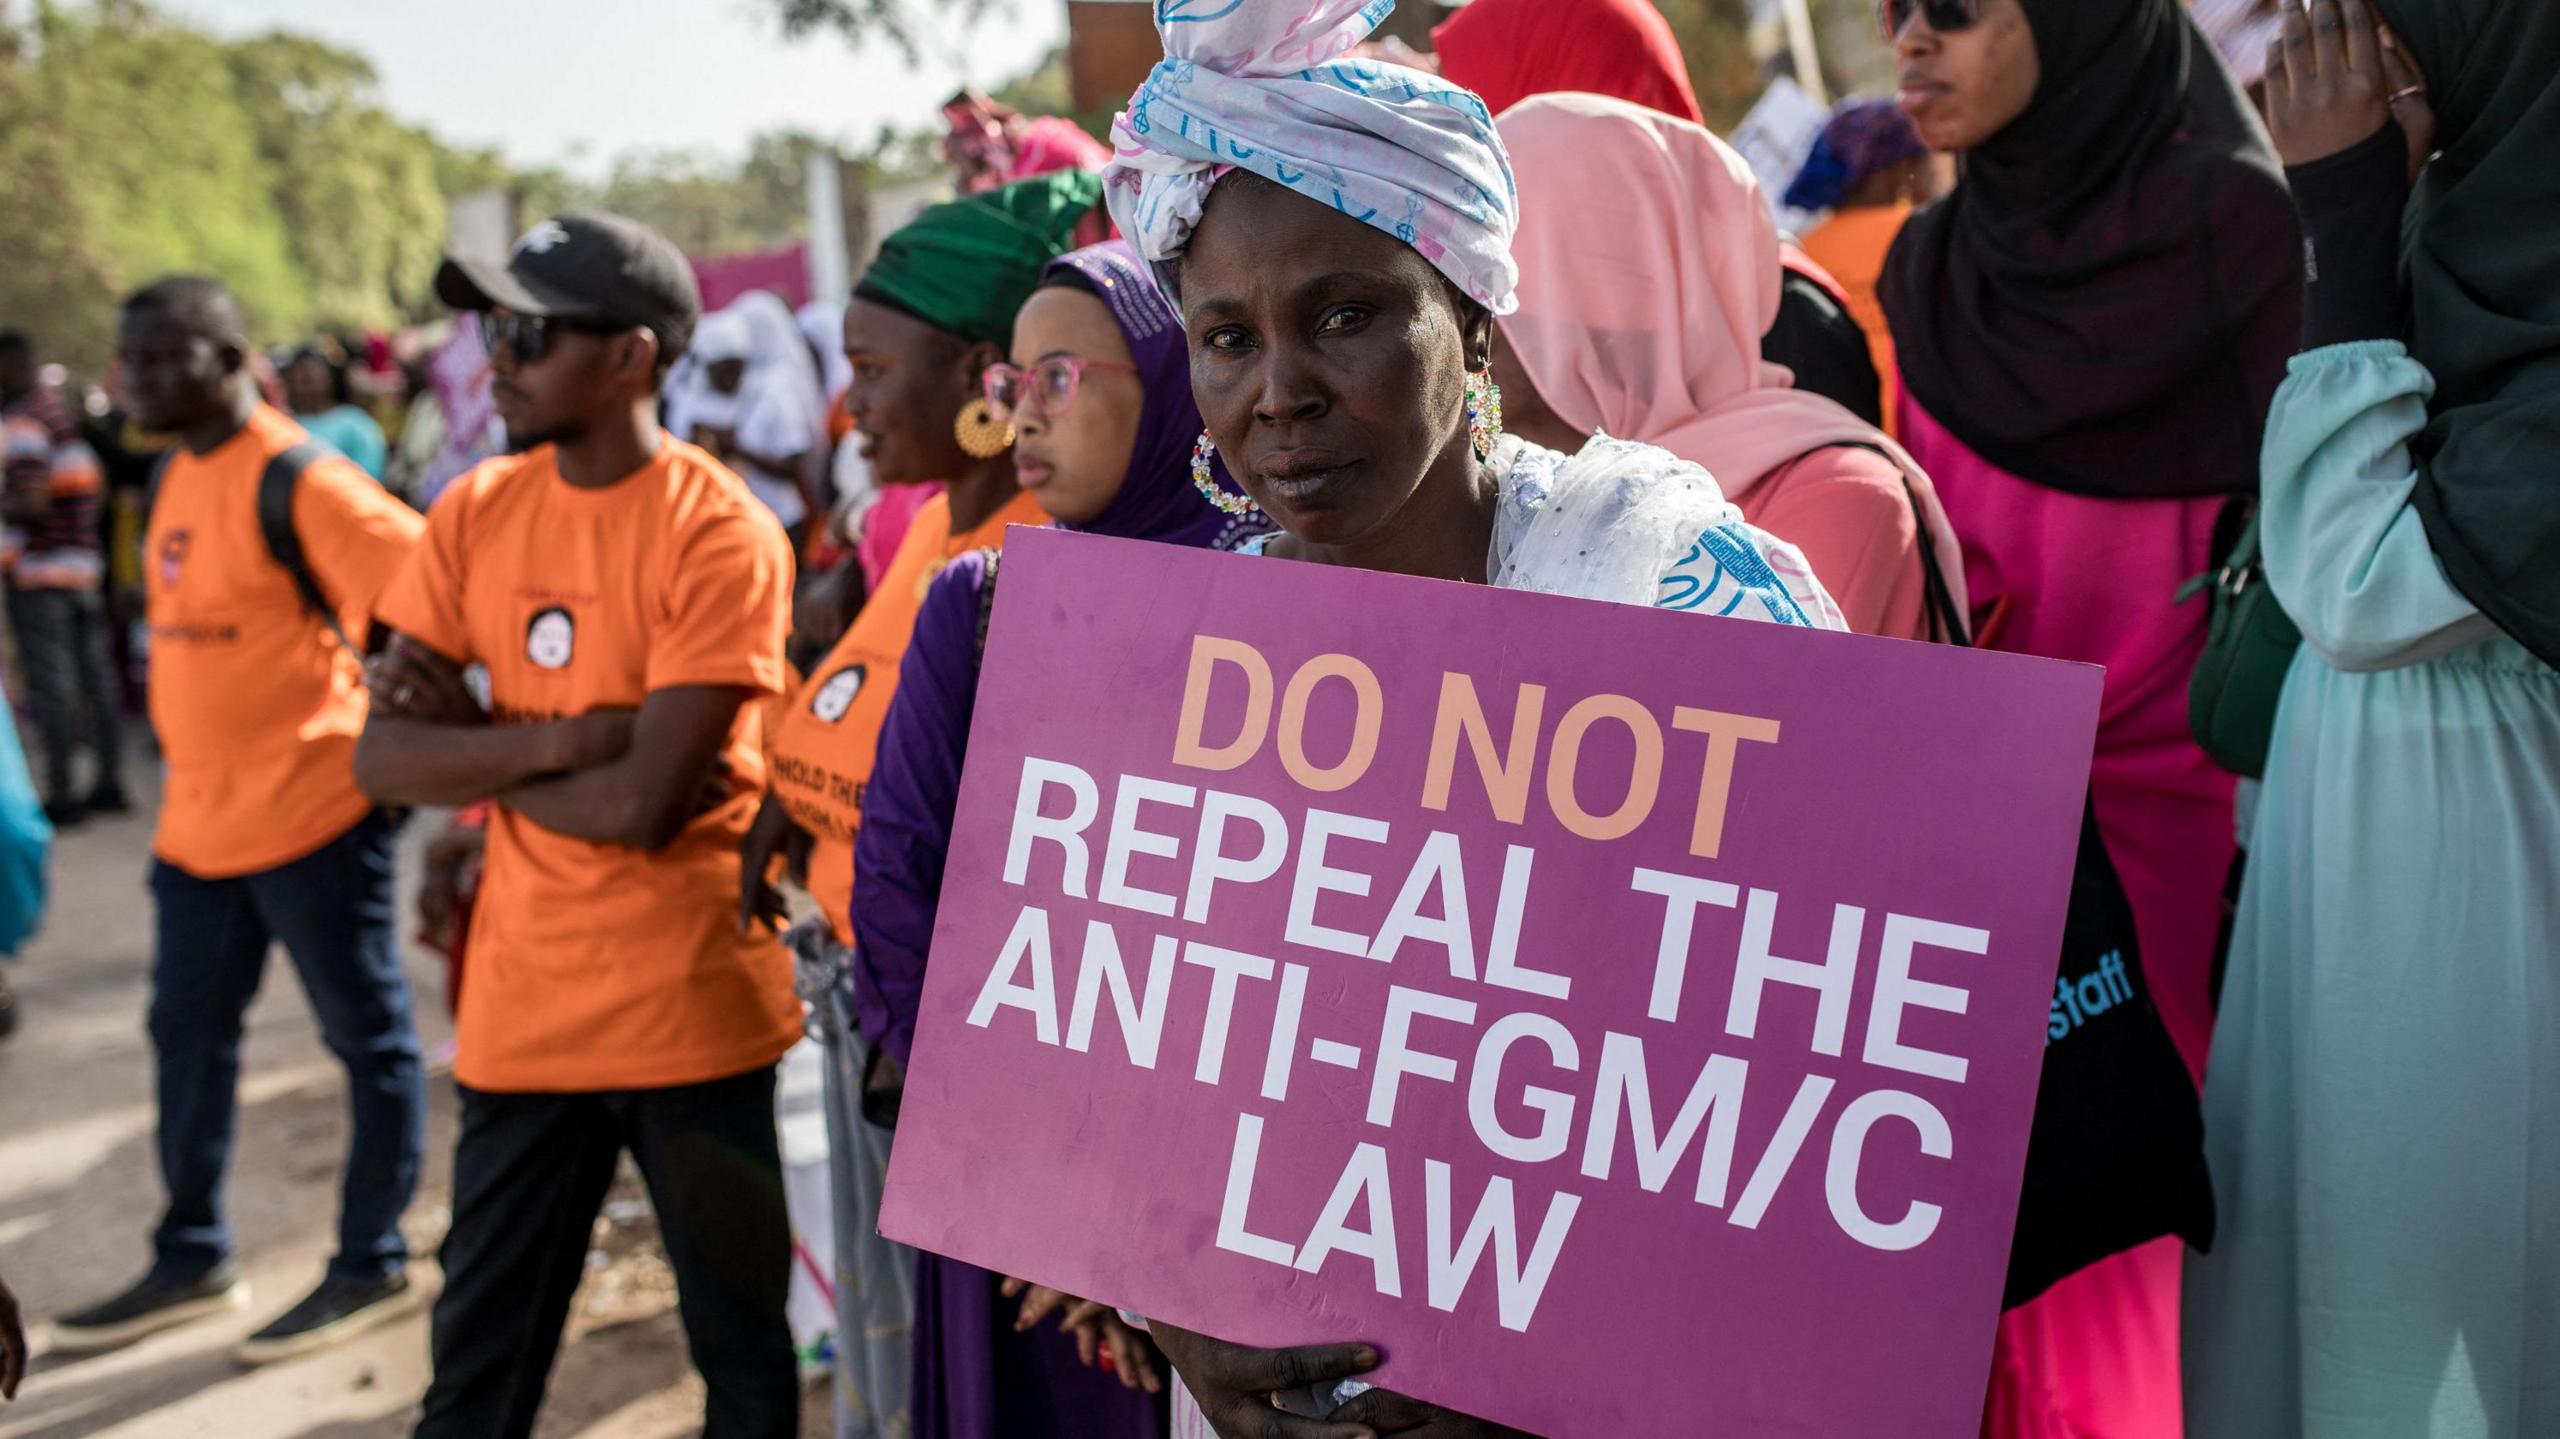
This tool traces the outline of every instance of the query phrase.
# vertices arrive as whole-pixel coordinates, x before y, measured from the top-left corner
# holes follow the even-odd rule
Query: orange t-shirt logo
[[[159,556],[161,585],[165,588],[173,588],[178,584],[191,539],[191,530],[178,527],[168,532],[162,539]]]
[[[841,721],[851,708],[863,685],[867,671],[865,665],[855,664],[839,670],[817,686],[810,705],[811,713],[820,721],[831,725]]]
[[[526,654],[531,663],[545,670],[565,669],[574,658],[575,638],[575,620],[566,607],[554,605],[536,612],[529,621],[526,632]]]

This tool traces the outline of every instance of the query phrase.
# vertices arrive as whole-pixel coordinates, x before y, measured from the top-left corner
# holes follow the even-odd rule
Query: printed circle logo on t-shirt
[[[526,634],[526,656],[535,665],[543,669],[558,670],[569,665],[574,655],[575,633],[574,619],[567,607],[551,606],[536,612],[528,623]]]
[[[838,722],[848,713],[866,678],[866,667],[857,663],[836,672],[819,685],[813,696],[810,707],[813,715],[824,723],[832,724]]]
[[[160,579],[163,587],[174,587],[178,582],[191,542],[191,530],[180,528],[171,531],[163,537],[159,552]]]

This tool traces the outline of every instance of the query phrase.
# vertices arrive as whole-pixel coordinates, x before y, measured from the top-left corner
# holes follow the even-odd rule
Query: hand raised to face
[[[2288,6],[2280,35],[2268,52],[2267,103],[2271,132],[2285,165],[2300,166],[2335,155],[2366,141],[2396,119],[2410,140],[2412,177],[2433,149],[2435,125],[2424,81],[2408,51],[2376,19],[2367,0],[2313,0],[2307,10]]]

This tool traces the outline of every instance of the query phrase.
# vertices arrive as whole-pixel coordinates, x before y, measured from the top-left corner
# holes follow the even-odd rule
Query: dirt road
[[[247,1313],[162,1334],[119,1353],[76,1359],[41,1354],[17,1404],[0,1406],[0,1439],[401,1439],[427,1379],[427,1318],[416,1313],[342,1347],[261,1370],[243,1370],[230,1357],[231,1346],[314,1284],[331,1248],[345,1127],[341,1075],[323,1048],[300,989],[279,953],[251,1015],[229,1205],[254,1300]],[[48,928],[11,972],[26,1018],[18,1035],[0,1043],[0,1268],[35,1321],[111,1293],[143,1270],[161,1197],[152,1151],[151,1060],[143,1029],[151,952],[151,906],[143,883],[151,824],[139,818],[89,824],[57,840]],[[599,1232],[539,1432],[543,1439],[667,1439],[699,1430],[701,1400],[673,1311],[673,1291],[638,1189],[625,1176]],[[425,1182],[405,1224],[415,1253],[430,1257],[446,1223],[454,1106],[447,1065],[430,1068],[431,1119]],[[449,1037],[437,961],[412,954],[425,1044],[439,1054]],[[823,1391],[809,1392],[803,1434],[825,1435]],[[427,826],[414,823],[405,839],[413,859]],[[433,1281],[433,1263],[420,1260],[417,1276]]]

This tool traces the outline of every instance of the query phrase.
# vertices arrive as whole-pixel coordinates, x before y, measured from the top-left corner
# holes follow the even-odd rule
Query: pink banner
[[[806,242],[797,241],[770,251],[712,257],[689,257],[701,294],[704,314],[723,308],[752,289],[769,290],[795,309],[809,300],[808,249]]]
[[[2093,667],[1077,536],[1017,530],[1009,544],[881,1230],[894,1238],[1250,1345],[1373,1341],[1386,1385],[1548,1436],[1877,1436],[1968,1439],[1977,1434],[2101,692]]]

